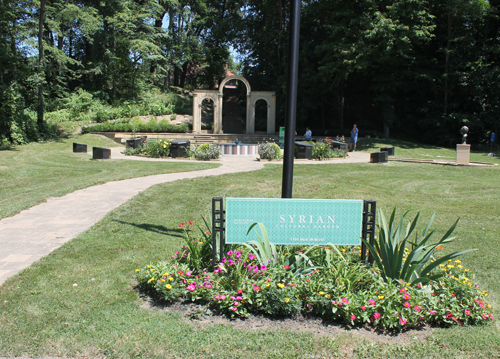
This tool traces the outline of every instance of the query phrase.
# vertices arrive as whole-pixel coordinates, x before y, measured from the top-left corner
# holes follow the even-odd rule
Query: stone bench
[[[375,152],[370,154],[370,162],[373,163],[387,163],[388,161],[388,152],[386,151],[382,151],[380,152]]]
[[[111,150],[107,148],[97,147],[93,147],[92,152],[92,159],[96,160],[97,159],[111,159]]]
[[[87,153],[87,145],[85,144],[77,143],[73,143],[73,152],[82,152]]]
[[[379,150],[382,151],[387,151],[389,156],[394,156],[395,152],[395,147],[391,146],[392,147],[383,147]]]

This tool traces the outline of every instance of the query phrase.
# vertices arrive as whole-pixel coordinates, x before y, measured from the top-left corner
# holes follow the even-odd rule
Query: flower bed
[[[136,270],[136,277],[143,291],[158,299],[171,303],[181,299],[208,305],[214,312],[234,318],[244,318],[252,314],[263,314],[276,317],[293,317],[300,312],[312,314],[351,325],[367,324],[374,327],[396,329],[421,326],[428,324],[437,326],[474,325],[492,320],[491,306],[484,301],[488,294],[471,281],[472,275],[462,266],[460,261],[450,259],[433,270],[430,276],[437,279],[424,283],[411,284],[402,280],[384,280],[378,267],[370,267],[360,262],[360,247],[319,246],[304,248],[296,246],[275,246],[263,240],[259,246],[249,244],[229,247],[222,262],[218,263],[212,272],[208,271],[212,251],[210,232],[201,230],[199,238],[193,237],[191,233],[192,222],[184,223],[179,224],[185,231],[185,246],[172,255],[171,261],[151,264]]]

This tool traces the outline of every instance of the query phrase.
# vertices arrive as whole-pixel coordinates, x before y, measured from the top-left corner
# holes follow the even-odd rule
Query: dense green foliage
[[[225,73],[225,63],[234,72],[238,68],[231,59],[229,50],[232,46],[239,54],[237,60],[241,61],[241,74],[248,78],[254,90],[271,90],[277,93],[277,125],[284,125],[288,40],[289,6],[285,1],[263,0],[230,1],[192,0],[157,1],[114,0],[110,2],[41,0],[33,3],[5,0],[0,3],[0,140],[17,143],[32,141],[53,135],[54,130],[41,121],[43,112],[62,111],[51,117],[76,118],[91,112],[90,120],[104,121],[119,116],[108,107],[128,101],[140,107],[150,94],[200,87],[214,88]],[[458,129],[463,125],[470,125],[470,142],[487,144],[491,132],[498,132],[499,89],[498,12],[499,0],[420,0],[314,1],[301,1],[299,85],[297,128],[300,133],[308,125],[315,134],[346,135],[353,122],[359,125],[361,135],[390,135],[450,146],[459,140]],[[146,115],[167,111],[153,106]]]

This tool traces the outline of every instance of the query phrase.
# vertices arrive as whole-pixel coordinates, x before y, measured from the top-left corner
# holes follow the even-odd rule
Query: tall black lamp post
[[[287,91],[286,104],[287,114],[285,124],[285,135],[284,158],[282,189],[282,198],[292,198],[293,180],[294,152],[296,117],[296,109],[298,74],[299,50],[300,5],[300,0],[291,0],[290,30],[289,39],[288,71],[287,80]]]

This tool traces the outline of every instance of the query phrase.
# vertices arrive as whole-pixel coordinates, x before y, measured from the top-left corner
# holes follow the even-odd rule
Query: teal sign
[[[226,198],[226,208],[225,235],[226,243],[233,244],[243,243],[248,241],[257,239],[255,233],[251,233],[247,236],[248,228],[257,221],[264,224],[268,233],[270,241],[275,244],[302,245],[325,245],[329,243],[340,245],[360,245],[361,241],[363,206],[363,200],[296,199],[250,198]]]

